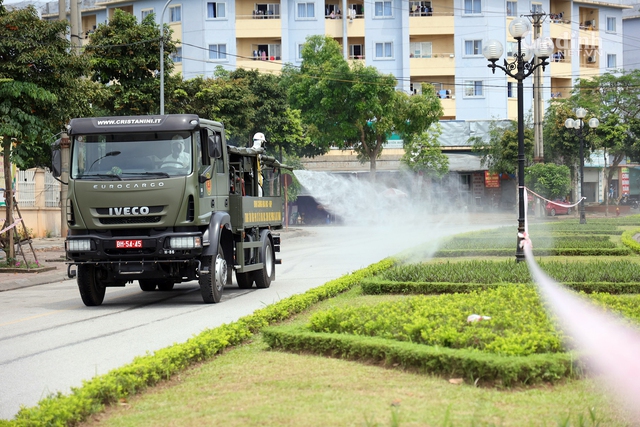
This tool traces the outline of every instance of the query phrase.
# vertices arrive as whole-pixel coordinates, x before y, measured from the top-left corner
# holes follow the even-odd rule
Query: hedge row
[[[632,252],[628,247],[604,248],[536,248],[534,244],[533,252],[535,256],[629,256]],[[434,253],[433,257],[438,258],[464,257],[491,256],[499,257],[502,256],[510,256],[515,254],[515,241],[512,249],[480,249],[474,250],[470,249],[450,250],[439,250]]]
[[[268,327],[262,330],[265,340],[271,348],[297,352],[306,352],[345,359],[381,363],[389,367],[397,366],[419,372],[465,378],[468,382],[489,385],[501,385],[509,387],[522,384],[526,385],[544,382],[552,383],[565,378],[580,378],[584,372],[584,368],[571,353],[559,353],[537,354],[524,357],[510,357],[464,349],[452,349],[370,337],[365,337],[345,334],[311,333],[301,327],[289,326]]]
[[[387,259],[371,266],[327,283],[320,287],[312,289],[303,294],[289,297],[240,319],[236,322],[205,331],[183,343],[174,345],[158,351],[153,354],[137,358],[130,364],[84,382],[82,387],[73,389],[69,396],[59,393],[41,400],[37,406],[30,408],[22,408],[12,421],[0,420],[0,426],[68,426],[77,424],[92,414],[102,411],[105,406],[137,393],[163,380],[171,378],[175,374],[196,363],[211,358],[226,348],[241,343],[266,326],[287,319],[293,315],[299,313],[320,301],[333,297],[353,287],[362,280],[390,267],[394,261]]]
[[[640,243],[634,239],[635,235],[640,233],[640,229],[634,229],[632,230],[628,230],[623,233],[621,237],[622,243],[636,253],[640,253]]]
[[[450,293],[466,293],[479,290],[485,290],[501,286],[509,286],[509,283],[496,283],[486,284],[464,283],[440,282],[402,282],[378,279],[378,278],[362,279],[361,285],[363,294],[374,295],[395,294],[432,295]],[[617,295],[622,294],[640,294],[640,283],[636,282],[628,283],[600,282],[569,282],[563,284],[567,287],[579,292],[584,292],[589,294],[599,292]]]

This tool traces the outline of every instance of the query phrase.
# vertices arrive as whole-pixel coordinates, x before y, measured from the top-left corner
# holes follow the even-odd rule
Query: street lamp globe
[[[504,50],[503,51],[503,46],[500,41],[495,39],[491,39],[484,43],[482,52],[486,59],[490,61],[495,61],[499,59],[502,55]]]
[[[570,118],[569,118],[565,120],[564,126],[569,129],[573,129],[574,127],[574,120]]]
[[[580,119],[584,119],[584,116],[585,118],[587,112],[587,110],[581,107],[576,109],[576,117]]]
[[[582,120],[575,120],[574,123],[574,129],[578,130],[582,128],[582,124],[583,124]]]
[[[530,23],[528,19],[521,18],[513,19],[509,25],[509,32],[513,37],[517,39],[521,39],[526,33],[530,31]]]
[[[590,128],[596,128],[598,127],[600,123],[598,119],[596,118],[591,118],[588,123]]]
[[[549,37],[545,37],[536,39],[534,44],[535,48],[535,55],[536,57],[545,59],[550,57],[553,53],[554,49],[554,45],[553,40]]]
[[[523,50],[523,60],[524,62],[528,62],[534,57],[535,53],[534,49],[533,49],[529,47],[525,47]]]

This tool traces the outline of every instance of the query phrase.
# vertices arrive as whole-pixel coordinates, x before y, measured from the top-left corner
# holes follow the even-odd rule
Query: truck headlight
[[[190,236],[188,237],[171,237],[169,244],[172,249],[185,249],[202,248],[202,242],[200,237]]]
[[[90,251],[91,249],[91,240],[89,239],[80,239],[78,240],[68,240],[67,243],[67,250],[70,251]]]

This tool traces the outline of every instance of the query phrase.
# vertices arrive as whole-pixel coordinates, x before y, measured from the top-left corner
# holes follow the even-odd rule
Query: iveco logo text
[[[93,185],[93,189],[129,189],[146,188],[150,188],[163,187],[165,184],[162,182],[154,182],[150,183],[139,183],[141,184],[136,183],[130,184],[132,183],[122,184],[97,184]]]
[[[130,215],[149,215],[149,207],[145,206],[140,207],[121,207],[109,208],[109,215],[113,216]]]

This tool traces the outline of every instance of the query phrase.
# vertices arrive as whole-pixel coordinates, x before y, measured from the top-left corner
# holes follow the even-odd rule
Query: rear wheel
[[[271,241],[269,231],[264,231],[262,237],[262,246],[260,250],[260,260],[263,264],[263,267],[259,270],[255,271],[255,276],[254,277],[257,288],[269,288],[271,282],[274,277],[275,269],[275,263],[273,247]]]
[[[78,265],[77,272],[77,282],[83,303],[87,306],[97,306],[101,305],[104,299],[106,288],[99,278],[97,272],[95,265]]]
[[[199,282],[202,296],[205,303],[216,303],[220,301],[226,280],[227,280],[227,265],[221,245],[218,243],[218,249],[216,254],[212,256],[204,256],[201,262],[203,269],[208,269],[208,273],[200,275]]]
[[[140,289],[143,291],[148,292],[154,291],[156,288],[156,281],[152,279],[140,279],[139,281],[138,279]]]
[[[552,208],[550,212],[550,213],[551,216],[555,216],[556,215],[556,211],[555,208]]]
[[[254,281],[252,272],[240,273],[236,271],[236,280],[238,284],[238,287],[242,289],[250,289],[253,287],[253,283]]]

